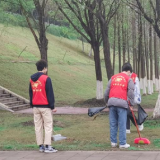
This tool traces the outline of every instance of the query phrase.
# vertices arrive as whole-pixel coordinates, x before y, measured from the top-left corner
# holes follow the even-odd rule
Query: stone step
[[[10,97],[8,98],[0,98],[0,102],[3,103],[11,102],[16,101],[19,99],[16,97]]]
[[[24,104],[20,105],[17,105],[13,107],[9,107],[9,109],[12,109],[14,111],[25,109],[30,107],[30,104]]]
[[[5,94],[0,94],[0,99],[5,97],[6,98],[12,97],[11,94],[7,93],[3,93]]]
[[[12,106],[14,107],[15,106],[24,104],[24,102],[22,101],[15,101],[11,102],[3,103],[5,105],[9,107],[13,107]]]

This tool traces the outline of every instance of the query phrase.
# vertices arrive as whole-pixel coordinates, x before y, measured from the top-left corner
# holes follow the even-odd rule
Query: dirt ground
[[[98,100],[95,98],[91,98],[93,99],[89,99],[84,101],[79,101],[73,104],[76,108],[76,106],[79,107],[87,108],[96,107],[100,107],[105,106],[105,104],[104,99]]]

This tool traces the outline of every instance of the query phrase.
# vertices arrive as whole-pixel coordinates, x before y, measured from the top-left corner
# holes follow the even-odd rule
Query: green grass
[[[154,108],[155,107],[158,96],[158,92],[155,92],[151,95],[142,95],[142,101],[141,105],[145,107],[146,108]]]
[[[93,118],[89,117],[86,115],[54,115],[54,130],[57,132],[54,134],[62,134],[62,136],[66,136],[67,138],[66,140],[58,141],[51,143],[59,150],[120,150],[117,148],[112,149],[110,145],[109,118],[107,113],[99,116],[93,122]],[[34,128],[33,119],[32,115],[23,115],[13,114],[5,111],[1,111],[0,114],[1,119],[0,120],[0,150],[37,150],[38,148],[36,144]],[[132,146],[127,150],[160,150],[160,141],[159,137],[160,127],[149,127],[155,125],[148,120],[144,123],[144,129],[141,133],[141,136],[147,138],[151,141],[151,145],[140,145],[134,144],[134,139],[138,137],[136,129],[132,124],[131,128],[131,134],[127,134],[127,142]]]

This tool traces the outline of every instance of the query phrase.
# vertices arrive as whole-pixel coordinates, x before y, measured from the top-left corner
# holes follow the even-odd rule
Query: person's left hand
[[[56,108],[51,111],[53,112],[57,112],[57,109]]]

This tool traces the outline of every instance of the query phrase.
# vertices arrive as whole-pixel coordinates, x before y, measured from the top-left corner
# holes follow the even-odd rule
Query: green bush
[[[59,37],[62,37],[70,39],[77,39],[78,37],[78,35],[75,31],[68,27],[64,26],[62,26],[50,25],[47,30],[48,33],[49,31],[49,33]]]
[[[5,12],[1,11],[0,14],[0,23],[2,23],[7,25],[11,24],[10,25],[16,26],[27,27],[28,29],[28,25],[24,16],[18,14],[8,13],[10,12]],[[49,33],[56,36],[61,37],[67,38],[70,39],[74,39],[74,40],[78,38],[78,36],[77,32],[73,31],[75,30],[65,26],[57,26],[52,24],[48,27],[47,32]],[[34,26],[33,22],[32,25],[33,26]]]
[[[7,25],[10,24],[15,26],[28,27],[27,23],[24,17],[20,15],[16,14],[14,14],[7,12],[0,12],[0,23],[7,24]]]

